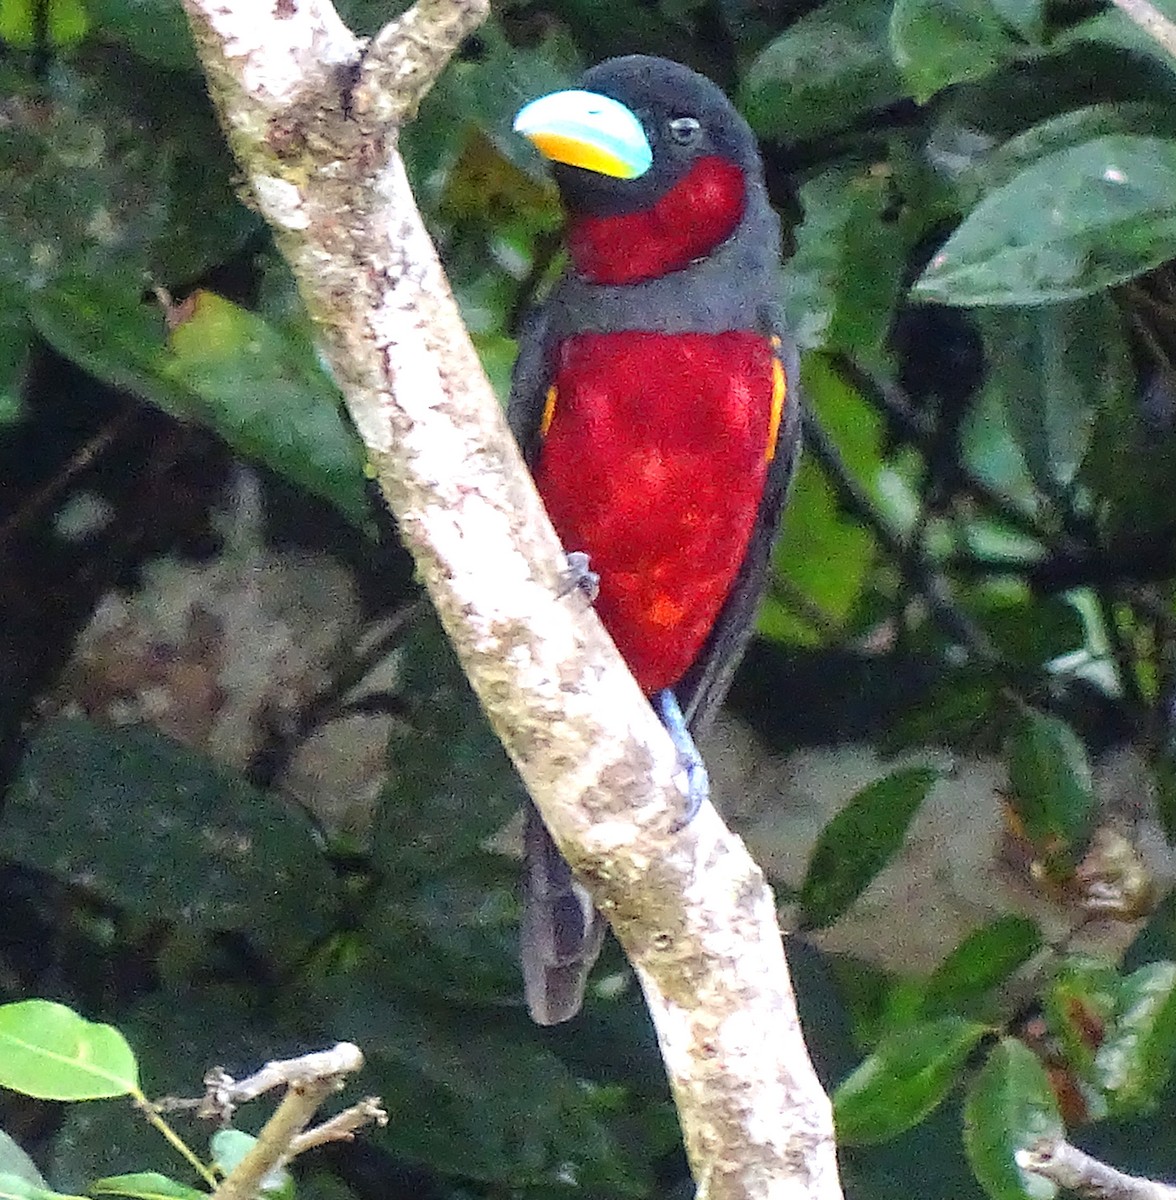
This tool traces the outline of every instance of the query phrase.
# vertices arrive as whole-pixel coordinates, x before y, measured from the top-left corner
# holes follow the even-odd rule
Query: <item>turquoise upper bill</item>
[[[621,179],[634,179],[644,174],[652,165],[652,150],[641,123],[630,109],[610,97],[584,90],[567,90],[544,96],[526,105],[515,118],[514,130],[527,138],[549,160]]]

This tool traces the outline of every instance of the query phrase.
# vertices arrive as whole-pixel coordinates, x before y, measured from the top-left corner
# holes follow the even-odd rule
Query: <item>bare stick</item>
[[[1172,58],[1176,60],[1176,25],[1164,15],[1147,0],[1113,0],[1113,3],[1135,23],[1159,43]]]
[[[364,47],[342,24],[328,0],[184,0],[214,100],[251,192],[289,262],[384,494],[479,699],[561,848],[612,922],[646,989],[679,1110],[693,1171],[710,1200],[731,1196],[839,1197],[830,1112],[802,1044],[772,898],[759,870],[709,806],[684,832],[673,831],[684,804],[675,751],[593,613],[561,588],[565,560],[480,366],[412,197],[396,146],[398,130],[458,43],[487,14],[486,0],[423,0]]]
[[[358,1048],[349,1043],[340,1043],[330,1050],[312,1053],[289,1060],[271,1061],[255,1074],[237,1084],[219,1067],[205,1076],[212,1097],[215,1092],[218,1107],[231,1109],[234,1103],[250,1100],[277,1086],[286,1086],[286,1093],[273,1115],[260,1132],[253,1146],[215,1191],[216,1200],[255,1200],[267,1175],[287,1162],[295,1152],[294,1147],[324,1100],[341,1087],[345,1076],[360,1069],[364,1059]]]
[[[247,1102],[279,1086],[291,1086],[307,1080],[338,1077],[358,1071],[363,1065],[363,1054],[352,1043],[339,1043],[330,1050],[309,1053],[292,1059],[269,1061],[259,1071],[238,1082],[219,1067],[214,1067],[205,1076],[206,1095],[200,1103],[198,1116],[206,1117],[215,1116],[225,1121],[229,1119],[237,1105]]]
[[[1091,1200],[1176,1200],[1176,1188],[1156,1182],[1127,1175],[1112,1168],[1063,1141],[1048,1139],[1018,1152],[1016,1158],[1018,1166]]]
[[[342,1111],[326,1121],[296,1136],[291,1142],[289,1158],[294,1157],[316,1147],[332,1142],[353,1140],[355,1133],[365,1126],[373,1123],[382,1127],[387,1125],[389,1117],[377,1097],[366,1097],[358,1103]]]
[[[291,1086],[250,1150],[213,1193],[216,1200],[255,1200],[266,1177],[288,1160],[292,1143],[309,1123],[320,1105],[339,1085],[338,1077],[325,1077]]]

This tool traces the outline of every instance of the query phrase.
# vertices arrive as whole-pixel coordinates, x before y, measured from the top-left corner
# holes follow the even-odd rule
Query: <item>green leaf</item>
[[[63,279],[31,295],[29,310],[34,327],[58,351],[112,385],[142,396],[177,418],[210,426],[235,450],[332,503],[360,528],[370,528],[370,508],[363,472],[363,454],[356,434],[341,412],[338,390],[319,364],[312,344],[294,322],[281,329],[209,292],[197,292],[191,317],[171,333],[170,346],[164,343],[164,316],[155,306],[144,303],[124,282],[99,277]]]
[[[1167,841],[1171,844],[1176,842],[1176,747],[1169,744],[1160,751],[1152,765],[1152,772],[1156,801],[1155,810]]]
[[[30,1184],[37,1187],[45,1187],[45,1181],[36,1165],[20,1146],[5,1132],[0,1128],[0,1174],[20,1177]]]
[[[103,1178],[91,1183],[87,1190],[91,1196],[123,1196],[138,1200],[207,1200],[207,1193],[176,1181],[158,1172],[142,1172]]]
[[[44,29],[46,45],[57,48],[65,48],[76,44],[84,39],[90,24],[85,6],[78,0],[0,0],[0,42],[19,49],[33,49],[38,43],[40,21],[37,12],[39,5],[44,4]]]
[[[914,289],[925,298],[956,305],[1024,305],[1074,299],[1126,281],[1153,268],[1176,254],[1176,140],[1113,134],[1049,155],[1022,171],[979,203],[934,257]]]
[[[877,966],[848,955],[834,955],[820,958],[822,970],[828,972],[829,982],[837,998],[836,1006],[850,1022],[853,1043],[859,1047],[874,1044],[888,1031],[909,1025],[919,1018],[918,997],[908,1009],[907,1002],[911,999],[908,981],[896,979],[892,974]],[[898,1019],[894,1019],[897,1009]]]
[[[224,1174],[228,1174],[238,1166],[256,1144],[257,1138],[245,1132],[234,1129],[222,1129],[215,1133],[209,1141],[214,1160]]]
[[[122,1034],[112,1026],[90,1022],[63,1005],[43,1000],[29,1000],[0,1006],[0,1085],[40,1099],[71,1101],[119,1096],[138,1091],[138,1069],[135,1056]]]
[[[739,98],[740,106],[758,135],[797,141],[848,125],[866,111],[892,103],[903,94],[901,77],[893,65],[887,41],[887,8],[870,0],[831,0],[796,21],[755,59],[745,76]]]
[[[257,1143],[257,1138],[238,1129],[222,1129],[213,1134],[210,1145],[214,1161],[226,1176],[237,1168]],[[267,1195],[284,1194],[293,1197],[293,1181],[288,1169],[279,1165],[266,1174],[260,1185],[261,1193]]]
[[[1096,803],[1090,766],[1084,746],[1069,726],[1057,717],[1027,708],[1020,713],[1006,746],[1005,754],[1012,792],[1010,802],[1024,836],[1042,858],[1050,871],[1064,876],[1081,855]]]
[[[1025,460],[1025,452],[1018,439],[1002,398],[995,387],[985,386],[970,407],[964,418],[961,433],[961,447],[964,460],[976,477],[999,494],[1010,498],[1014,505],[1033,514],[1044,501],[1035,485]]]
[[[952,1016],[899,1031],[885,1038],[860,1066],[836,1088],[833,1097],[835,1123],[839,1143],[852,1144],[886,1141],[917,1124],[935,1108],[950,1091],[976,1045],[988,1031],[988,1027]]]
[[[21,308],[9,307],[4,299],[0,299],[0,429],[18,420],[23,412],[22,391],[30,357],[32,329],[25,311]]]
[[[999,711],[1001,694],[998,681],[993,672],[972,666],[942,668],[925,692],[915,696],[913,706],[903,713],[881,741],[881,747],[888,754],[893,755],[909,750],[924,749],[929,743],[975,747],[978,731],[982,733],[991,725],[994,712]]]
[[[1086,634],[1081,615],[1070,601],[1057,596],[1044,599],[1034,595],[1026,582],[1011,580],[991,583],[984,593],[969,598],[968,610],[974,611],[998,652],[1009,662],[1035,669],[1047,669],[1053,659],[1084,649]],[[1009,563],[1014,571],[1024,564],[1023,559]]]
[[[890,37],[893,56],[916,100],[922,104],[937,92],[951,85],[983,78],[1015,58],[1021,50],[1021,43],[1013,36],[990,0],[896,0],[890,17]]]
[[[1140,135],[1176,138],[1176,113],[1168,103],[1105,101],[1069,109],[1029,127],[977,156],[953,179],[958,193],[971,208],[986,194],[1006,184],[1027,168],[1049,156],[1110,135]]]
[[[761,608],[759,629],[763,637],[816,645],[841,628],[858,602],[876,556],[875,540],[858,523],[844,515],[831,486],[812,456],[803,457],[783,519],[783,531],[773,554],[773,571],[779,585]],[[882,423],[863,397],[833,369],[826,357],[816,354],[805,355],[801,391],[835,441],[845,462],[867,491],[872,490],[882,465]],[[830,561],[839,564],[836,571],[829,570]]]
[[[233,254],[260,220],[237,200],[230,184],[230,158],[199,81],[176,74],[152,81],[128,70],[124,55],[95,47],[85,55],[55,59],[53,70],[36,79],[11,72],[0,81],[6,99],[5,123],[0,145],[0,176],[6,183],[0,206],[0,276],[8,287],[34,291],[64,278],[119,279],[131,298],[151,282],[171,284],[193,278]]]
[[[518,861],[477,851],[420,879],[416,887],[406,887],[406,881],[416,878],[411,861],[407,870],[402,870],[400,856],[380,862],[390,881],[371,894],[369,912],[361,930],[373,950],[382,955],[384,976],[390,987],[460,1003],[517,1003],[520,984],[518,957]]]
[[[56,1200],[59,1194],[41,1185],[34,1183],[23,1175],[0,1171],[0,1200]],[[62,1197],[62,1200],[76,1200],[76,1197]]]
[[[759,635],[774,641],[818,645],[838,632],[859,598],[876,555],[874,540],[841,512],[831,488],[811,457],[803,458],[791,488],[784,526],[774,557],[774,572],[785,584],[762,603],[758,619]],[[838,572],[827,571],[828,562],[838,562]]]
[[[142,59],[174,70],[195,71],[199,65],[189,26],[181,7],[168,0],[87,0],[87,6],[103,38],[121,42]]]
[[[150,1081],[151,1094],[190,1095],[212,1063],[223,1063],[240,1078],[285,1047],[305,1047],[307,1037],[318,1042],[322,1033],[307,1034],[305,1003],[315,1003],[311,993],[298,985],[297,1031],[282,1023],[277,1006],[264,1003],[268,980],[251,987],[239,977],[230,983],[209,978],[217,971],[217,962],[195,936],[173,936],[162,943],[156,965],[164,980],[147,999],[130,1005],[120,1025],[136,1050],[142,1079]],[[46,1174],[59,1189],[75,1192],[88,1192],[92,1180],[121,1176],[128,1165],[169,1176],[181,1169],[175,1150],[128,1104],[70,1105],[48,1151]],[[185,940],[192,958],[178,967],[173,960],[185,952],[174,943]],[[156,945],[157,921],[143,926]],[[174,986],[166,977],[176,975]]]
[[[787,327],[802,346],[844,351],[858,361],[875,361],[891,329],[896,301],[905,283],[904,276],[912,239],[904,223],[894,220],[890,211],[894,202],[895,182],[892,171],[873,171],[867,163],[835,163],[807,180],[799,196],[806,217],[796,233],[796,251],[788,263],[788,288],[783,299]],[[812,369],[806,357],[805,371]]]
[[[1053,42],[1054,51],[1067,48],[1075,43],[1091,42],[1128,51],[1135,56],[1145,56],[1169,71],[1176,71],[1176,65],[1170,51],[1138,23],[1117,7],[1111,6],[1068,29]],[[1176,19],[1176,6],[1169,0],[1153,0],[1155,8],[1170,21]]]
[[[237,452],[262,462],[287,479],[336,505],[348,518],[362,527],[371,518],[364,480],[362,451],[355,432],[342,416],[339,390],[320,366],[312,346],[287,337],[259,317],[210,292],[198,292],[191,315],[171,331],[171,356],[162,364],[162,376],[192,393],[201,403],[197,416],[219,433]]]
[[[1042,947],[1042,934],[1036,922],[1010,913],[971,933],[948,955],[928,980],[925,991],[926,1009],[958,1008],[985,997],[989,991],[1006,980]]]
[[[140,302],[136,289],[128,288],[124,280],[106,278],[100,274],[95,277],[61,279],[31,295],[28,315],[38,333],[58,352],[112,386],[149,400],[172,415],[185,420],[195,403],[190,393],[160,375],[164,352],[164,318],[158,307]]]
[[[391,894],[413,893],[421,884],[441,877],[449,867],[466,860],[516,812],[523,795],[518,776],[489,725],[438,622],[431,615],[419,623],[403,650],[400,679],[407,719],[392,735],[387,749],[393,768],[374,817],[373,842],[376,858]]]
[[[1092,490],[1097,498],[1104,545],[1120,547],[1133,541],[1142,547],[1167,544],[1171,536],[1172,524],[1171,482],[1176,476],[1176,429],[1163,420],[1151,419],[1146,412],[1144,398],[1131,391],[1108,395],[1098,412],[1091,444],[1079,481]]]
[[[91,21],[86,6],[79,0],[52,0],[48,5],[48,27],[49,43],[54,46],[63,48],[78,44],[85,38],[91,27]]]
[[[1164,961],[1149,964],[1137,970],[1121,983],[1114,1020],[1095,1056],[1095,1075],[1107,1097],[1112,1115],[1131,1115],[1153,1110],[1170,1079],[1176,1062],[1176,963]]]
[[[418,1002],[386,985],[382,971],[372,965],[329,981],[339,1001],[330,1024],[345,1029],[365,1051],[367,1085],[379,1094],[391,1118],[386,1129],[366,1135],[399,1158],[428,1163],[441,1172],[514,1190],[522,1188],[558,1189],[574,1185],[590,1195],[648,1197],[653,1186],[611,1129],[616,1100],[597,1084],[585,1085],[553,1051],[554,1043],[533,1028],[520,1008],[448,1008],[427,997]]]
[[[992,9],[1005,24],[1016,31],[1025,41],[1035,43],[1040,41],[1043,34],[1045,19],[1045,0],[990,0]]]
[[[964,1108],[964,1143],[971,1166],[990,1200],[1050,1200],[1058,1193],[1055,1185],[1016,1166],[1015,1153],[1043,1138],[1063,1137],[1065,1131],[1045,1068],[1029,1048],[1016,1039],[1004,1038],[993,1048],[986,1063],[970,1084]]]
[[[906,768],[866,786],[824,827],[812,852],[800,893],[801,924],[806,928],[823,928],[841,916],[901,848],[908,826],[940,774],[929,768]]]
[[[988,350],[989,373],[988,384],[1006,414],[1035,484],[1049,496],[1070,487],[1089,449],[1097,412],[1110,403],[1133,392],[1135,377],[1121,311],[1107,295],[1066,303],[1022,309],[990,309],[979,318]]]
[[[1043,995],[1043,1005],[1051,1033],[1060,1040],[1066,1062],[1080,1081],[1093,1079],[1096,1052],[1104,1040],[1106,1029],[1112,1020],[1120,988],[1120,980],[1114,968],[1103,961],[1076,956],[1065,960],[1058,968]]]
[[[106,730],[85,721],[63,718],[45,724],[26,750],[0,821],[0,853],[85,888],[144,917],[207,930],[240,929],[292,949],[321,934],[335,894],[335,876],[316,848],[312,829],[294,808],[212,768],[202,757],[143,727]]]
[[[505,403],[510,393],[511,380],[514,363],[517,356],[517,345],[515,341],[498,335],[474,336],[473,340],[484,370],[500,400]]]

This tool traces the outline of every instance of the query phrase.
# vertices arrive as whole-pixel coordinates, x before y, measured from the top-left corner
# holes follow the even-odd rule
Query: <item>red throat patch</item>
[[[648,210],[613,216],[576,218],[570,223],[567,236],[568,248],[577,272],[593,283],[618,285],[643,281],[675,271],[704,256],[732,234],[742,218],[746,199],[746,185],[743,170],[725,159],[713,156],[700,159],[689,172]]]
[[[650,694],[677,683],[700,653],[733,584],[745,554],[760,505],[784,396],[771,340],[751,332],[672,335],[644,332],[575,335],[560,346],[548,428],[536,468],[537,485],[566,549],[586,552],[601,581],[596,609],[641,687]]]

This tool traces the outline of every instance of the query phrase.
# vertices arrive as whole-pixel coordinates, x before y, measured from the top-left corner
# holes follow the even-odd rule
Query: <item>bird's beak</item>
[[[652,151],[641,123],[631,110],[616,100],[589,91],[569,90],[551,94],[527,104],[515,117],[514,130],[529,139],[543,156],[552,161],[620,179],[634,179],[644,174],[652,164]]]

